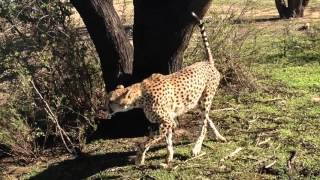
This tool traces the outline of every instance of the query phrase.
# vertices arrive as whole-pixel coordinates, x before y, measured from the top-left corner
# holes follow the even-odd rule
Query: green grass
[[[304,89],[320,89],[320,75],[319,77],[320,72],[319,63],[314,63],[307,66],[303,66],[287,67],[272,70],[273,78],[275,80],[282,81],[286,83],[289,87],[295,88],[303,90]]]

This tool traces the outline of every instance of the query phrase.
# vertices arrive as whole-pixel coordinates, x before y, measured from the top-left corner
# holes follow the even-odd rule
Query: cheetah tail
[[[200,29],[201,35],[206,49],[206,53],[208,57],[208,61],[212,63],[214,62],[213,58],[209,44],[207,34],[205,29],[203,20],[198,17],[194,12],[192,12],[192,16],[198,21],[198,25]]]

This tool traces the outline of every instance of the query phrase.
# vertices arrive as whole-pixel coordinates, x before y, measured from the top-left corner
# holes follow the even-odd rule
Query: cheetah
[[[185,113],[196,107],[200,107],[203,122],[200,134],[192,150],[192,155],[195,156],[199,155],[207,130],[207,124],[212,128],[217,139],[227,141],[218,131],[213,122],[209,116],[212,101],[220,81],[220,72],[216,69],[209,45],[203,22],[196,14],[192,13],[197,21],[200,28],[208,60],[202,62],[198,62],[186,67],[179,71],[168,75],[154,74],[139,83],[134,84],[126,88],[120,85],[113,91],[108,94],[108,103],[110,116],[115,113],[127,111],[136,108],[142,108],[147,118],[150,122],[159,124],[159,134],[150,136],[147,141],[139,145],[137,150],[137,154],[135,162],[138,165],[144,165],[146,153],[151,146],[165,138],[167,146],[167,154],[166,163],[168,166],[173,159],[174,152],[172,140],[173,132],[176,126],[175,119],[176,117]]]

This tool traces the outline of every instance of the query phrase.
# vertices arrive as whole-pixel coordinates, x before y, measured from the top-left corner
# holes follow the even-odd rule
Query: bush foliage
[[[0,19],[1,23],[0,48],[1,93],[10,95],[1,106],[0,113],[0,143],[7,147],[6,154],[22,154],[26,156],[32,156],[44,148],[61,143],[63,139],[70,138],[70,142],[64,142],[70,149],[73,143],[78,146],[85,142],[85,134],[94,128],[93,115],[96,109],[101,105],[104,94],[104,84],[101,78],[101,72],[99,68],[99,62],[92,44],[83,40],[71,17],[73,13],[71,5],[57,0],[2,0],[0,4]],[[63,136],[57,126],[61,127],[66,132]],[[35,86],[30,83],[33,82]]]
[[[206,21],[205,25],[208,33],[208,37],[212,51],[217,67],[223,76],[220,86],[230,91],[237,92],[241,89],[256,90],[259,86],[251,74],[248,67],[246,67],[245,60],[255,58],[257,49],[247,46],[248,42],[255,36],[257,35],[257,30],[253,23],[254,22],[246,21],[244,19],[247,13],[251,11],[255,4],[256,3],[250,0],[239,3],[232,4],[224,9],[213,9],[209,12],[210,20]],[[200,37],[196,37],[197,41],[196,46],[188,49],[185,58],[188,64],[201,60],[205,57],[203,53],[203,44]],[[198,31],[195,32],[199,35]]]

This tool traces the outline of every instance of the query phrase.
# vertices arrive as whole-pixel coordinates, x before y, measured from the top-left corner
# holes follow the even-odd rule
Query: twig
[[[314,97],[310,100],[315,103],[319,103],[320,101],[320,97]]]
[[[296,151],[292,151],[289,159],[287,163],[288,169],[291,170],[293,165],[294,165],[294,162],[296,158],[296,153],[297,155]]]
[[[270,137],[264,140],[265,141],[257,142],[257,144],[255,145],[259,146],[267,143],[272,139]]]
[[[208,148],[212,150],[217,150],[212,147],[204,143],[203,142],[203,147],[204,147]]]
[[[264,167],[266,169],[268,169],[274,165],[277,161],[278,160],[274,160],[273,162],[269,164]]]
[[[107,172],[113,172],[123,169],[125,167],[117,167],[109,169],[108,168]]]
[[[19,25],[23,23],[21,22],[18,23],[13,25],[11,25],[11,27],[3,31],[3,35],[8,32],[12,30],[13,29],[17,30],[15,28]]]
[[[26,35],[21,32],[17,27],[17,24],[13,24],[15,23],[11,20],[12,19],[6,18],[6,21],[10,23],[12,26],[12,27],[20,36],[21,38],[22,36],[23,40],[26,40]]]
[[[243,149],[242,147],[238,147],[236,150],[231,153],[220,160],[220,162],[223,162],[228,159],[235,156],[237,154]]]
[[[283,100],[283,98],[273,98],[271,99],[267,99],[257,100],[257,102],[263,102],[264,103],[278,101]]]
[[[30,82],[32,85],[34,89],[38,95],[45,105],[46,106],[45,109],[46,112],[52,120],[55,125],[56,125],[56,129],[57,129],[60,135],[61,139],[63,142],[65,147],[69,153],[71,153],[75,152],[73,143],[72,142],[67,134],[61,127],[59,123],[57,118],[51,109],[49,105],[43,97],[35,85],[33,81],[34,80],[30,80]],[[72,150],[69,148],[66,141],[72,146]]]
[[[77,112],[70,107],[63,105],[60,106],[63,107],[64,107],[71,111],[71,112],[76,114],[80,116],[86,120],[90,125],[91,126],[93,127],[94,125],[91,123],[89,118],[85,116],[78,112]]]
[[[228,111],[237,111],[237,109],[235,108],[222,108],[224,109],[219,109],[213,110],[210,112],[215,112]]]
[[[201,155],[195,156],[193,157],[188,159],[177,165],[172,168],[174,170],[175,170],[180,166],[184,164],[185,164],[190,161],[201,157],[205,155],[207,153],[204,152],[200,154]]]

